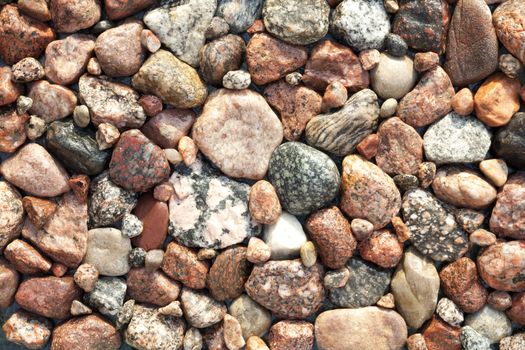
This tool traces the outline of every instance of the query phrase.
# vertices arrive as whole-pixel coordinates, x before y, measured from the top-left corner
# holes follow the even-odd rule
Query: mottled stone
[[[163,262],[161,267],[164,272],[170,277],[181,282],[188,287],[196,289],[201,289],[205,287],[206,279],[208,271],[208,267],[207,263],[198,260],[195,252],[186,247],[170,241],[166,249]]]
[[[511,322],[503,312],[493,309],[489,306],[485,306],[480,310],[475,313],[468,315],[465,320],[465,325],[469,326],[489,340],[491,344],[499,342],[503,338],[512,334]]]
[[[99,276],[99,272],[93,265],[89,264],[81,264],[77,269],[74,274],[74,280],[76,284],[86,292],[90,293],[94,289]]]
[[[0,106],[8,105],[16,101],[19,96],[23,93],[23,86],[16,83],[15,66],[11,67],[7,66],[2,66],[4,67],[0,67]],[[19,82],[24,82],[23,80]]]
[[[100,347],[109,350],[116,350],[120,348],[121,342],[121,337],[113,325],[98,315],[91,315],[72,319],[56,327],[53,332],[53,340],[51,345],[51,349],[56,350],[65,350],[74,348],[79,346],[83,348],[95,349]]]
[[[109,19],[113,20],[117,20],[122,19],[148,8],[156,3],[156,0],[106,0],[104,1],[106,13]]]
[[[87,69],[86,67],[88,73],[95,76],[98,76],[102,74],[102,70],[98,61],[96,57],[91,57],[88,61],[87,65]]]
[[[115,319],[123,305],[127,287],[125,281],[119,278],[113,277],[101,277],[96,283],[94,289],[88,294],[84,295],[84,299],[87,304],[96,309],[101,313]]]
[[[380,51],[376,49],[368,49],[366,50],[362,50],[359,54],[359,60],[361,64],[362,67],[367,71],[369,71],[373,69],[379,64],[380,60]]]
[[[309,267],[313,266],[317,261],[317,253],[316,248],[313,242],[309,241],[308,241],[302,245],[300,249],[300,257],[302,262],[304,266]]]
[[[441,298],[437,305],[436,312],[444,321],[453,326],[459,327],[464,320],[463,312],[459,308],[453,301],[447,298]]]
[[[409,336],[407,340],[407,344],[408,350],[428,350],[427,345],[426,347],[424,336],[420,333],[415,333],[410,336]]]
[[[270,312],[251,299],[248,295],[244,294],[234,300],[229,307],[228,311],[232,316],[236,318],[240,325],[242,331],[242,335],[246,340],[253,336],[262,336],[267,332],[271,325],[271,316]]]
[[[25,125],[29,124],[28,118],[30,118],[26,113],[19,115],[15,109],[10,107],[0,110],[0,122],[1,126],[0,133],[0,152],[7,153],[14,153],[19,147],[23,145],[26,140],[26,136]]]
[[[51,15],[49,9],[48,1],[44,0],[19,0],[17,3],[19,10],[25,14],[38,20],[43,22],[51,20]]]
[[[337,81],[331,83],[327,86],[323,96],[322,105],[322,110],[326,112],[332,109],[342,107],[348,99],[348,93],[346,87],[341,83]]]
[[[148,120],[141,129],[145,136],[161,147],[164,148],[175,148],[182,137],[187,135],[195,120],[195,115],[193,111],[185,109],[170,108],[160,112]]]
[[[516,113],[509,123],[498,130],[493,143],[493,150],[496,155],[504,159],[509,166],[521,170],[525,170],[525,142],[523,141],[525,138],[525,113]]]
[[[130,267],[128,263],[128,256],[131,249],[130,239],[123,236],[119,230],[112,228],[100,228],[89,230],[88,235],[87,249],[82,263],[88,263],[95,267],[101,275],[110,276],[120,276],[125,274],[129,271]]]
[[[226,313],[226,306],[222,303],[215,300],[203,292],[196,291],[185,287],[183,287],[180,299],[186,320],[194,327],[199,328],[205,328],[215,324],[221,321]]]
[[[378,64],[371,72],[371,86],[378,96],[385,100],[389,98],[401,99],[412,90],[417,81],[417,72],[415,71],[413,61],[408,56],[396,57],[390,55],[386,53],[382,53]]]
[[[268,337],[268,341],[269,345],[272,350],[287,350],[291,349],[300,350],[309,350],[313,349],[314,341],[314,325],[308,322],[304,321],[285,320],[275,323],[270,330]]]
[[[492,308],[500,311],[504,311],[508,309],[512,306],[512,299],[511,295],[507,292],[501,291],[497,291],[497,290],[490,293],[487,299],[487,305],[491,306]]]
[[[39,116],[44,119],[48,123],[65,117],[72,114],[77,102],[77,98],[73,92],[67,88],[55,84],[51,84],[43,80],[32,83],[27,96],[33,100],[32,108],[30,108],[30,112]]]
[[[520,84],[518,80],[509,78],[503,74],[499,73],[491,76],[483,83],[474,96],[474,105],[477,117],[485,124],[492,127],[496,127],[508,124],[515,113],[519,110],[520,106],[518,94],[519,92]]]
[[[263,2],[262,0],[219,0],[216,12],[216,15],[224,19],[229,26],[230,31],[234,33],[240,33],[245,31],[254,23],[261,13]]]
[[[379,266],[385,268],[394,268],[399,262],[403,254],[403,244],[398,239],[396,234],[385,229],[381,229],[373,233],[368,237],[360,242],[358,247],[360,255],[364,260],[374,263]]]
[[[11,262],[18,271],[23,274],[28,275],[48,272],[52,266],[52,262],[43,256],[34,248],[29,244],[22,240],[16,239],[6,246],[4,253],[4,257]]]
[[[6,309],[13,303],[15,295],[17,291],[19,283],[20,278],[18,273],[14,267],[7,261],[2,257],[0,259],[0,309]]]
[[[39,349],[44,347],[51,336],[52,326],[51,322],[43,317],[36,316],[22,310],[18,310],[10,316],[4,324],[2,328],[8,341],[30,349]]]
[[[439,66],[439,55],[434,52],[417,52],[414,57],[414,67],[417,72],[425,72],[433,69]],[[433,3],[437,3],[434,0]]]
[[[228,89],[239,90],[247,89],[251,83],[251,78],[250,73],[242,70],[233,70],[226,73],[223,78],[222,81],[223,86]]]
[[[224,335],[222,323],[218,323],[203,330],[202,329],[203,340],[206,347],[210,350],[225,350],[227,349],[226,345],[224,341]]]
[[[517,78],[520,72],[522,66],[519,60],[510,54],[503,54],[499,56],[498,64],[500,71],[501,71],[508,77],[512,79]]]
[[[225,35],[230,31],[230,27],[228,23],[224,18],[216,16],[214,16],[206,29],[205,34],[206,39],[211,40],[213,40],[221,37]]]
[[[220,253],[216,258],[207,275],[207,286],[213,298],[217,300],[222,301],[229,299],[233,299],[241,295],[244,290],[244,284],[248,278],[252,264],[246,260],[246,247],[232,247]]]
[[[249,211],[254,220],[262,224],[273,224],[277,221],[281,213],[281,206],[274,187],[268,182],[264,180],[260,180],[253,185],[250,190],[249,201]]]
[[[237,70],[241,68],[243,62],[243,58],[246,48],[244,41],[240,36],[230,34],[209,42],[200,50],[200,74],[206,82],[215,86],[222,86],[223,78],[227,72]]]
[[[147,303],[160,306],[165,306],[176,300],[179,295],[180,289],[180,285],[179,283],[168,278],[163,272],[159,271],[150,272],[143,268],[132,268],[127,275],[127,293],[129,297],[141,303]]]
[[[525,347],[525,333],[518,333],[512,336],[503,338],[500,342],[499,347],[500,345],[500,350],[519,350]]]
[[[525,239],[525,201],[522,199],[525,192],[525,173],[519,172],[512,176],[503,187],[502,191],[498,194],[498,198],[490,219],[490,229],[500,237],[508,237],[518,239]]]
[[[480,275],[489,286],[497,290],[519,292],[525,290],[525,280],[523,277],[525,262],[525,243],[522,241],[511,241],[509,242],[499,242],[489,247],[478,256],[477,262]]]
[[[259,337],[255,336],[252,336],[246,340],[246,350],[270,350],[264,341],[264,340]]]
[[[426,346],[428,350],[462,350],[460,338],[461,330],[459,327],[454,327],[441,320],[435,316],[433,316],[430,322],[423,331],[423,335]]]
[[[509,319],[513,322],[518,324],[522,326],[525,324],[525,293],[524,292],[513,294],[511,307],[507,310],[506,314]],[[499,310],[502,311],[504,310]]]
[[[490,350],[490,341],[485,337],[469,326],[466,326],[461,328],[461,342],[464,350]]]
[[[523,64],[525,64],[525,46],[524,42],[525,38],[525,22],[524,18],[525,14],[525,6],[520,0],[510,0],[498,6],[494,12],[492,17],[494,26],[499,40],[511,54],[520,59]]]
[[[101,14],[101,7],[99,1],[95,0],[82,0],[78,1],[66,0],[52,0],[50,3],[50,8],[51,16],[57,31],[64,33],[71,33],[91,27],[100,20]]]
[[[384,41],[385,52],[386,52],[395,57],[400,57],[404,56],[407,52],[408,46],[404,39],[401,36],[394,33],[388,33],[385,38]]]
[[[488,231],[483,229],[477,229],[476,231],[472,232],[472,233],[469,237],[469,241],[472,243],[482,247],[489,246],[495,243],[496,243],[497,239],[496,235],[491,232]]]

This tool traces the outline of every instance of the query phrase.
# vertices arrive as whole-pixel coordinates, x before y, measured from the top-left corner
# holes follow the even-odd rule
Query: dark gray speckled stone
[[[84,296],[86,303],[90,306],[98,310],[101,314],[109,316],[112,318],[116,318],[118,311],[123,305],[127,287],[126,282],[122,279],[114,277],[101,277],[96,283],[93,291]]]
[[[221,17],[229,24],[231,33],[240,33],[246,31],[261,14],[263,0],[218,0],[218,6],[215,15]]]

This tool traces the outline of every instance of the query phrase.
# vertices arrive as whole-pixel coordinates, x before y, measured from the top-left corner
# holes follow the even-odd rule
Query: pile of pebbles
[[[524,350],[525,342],[525,112],[525,0],[65,0],[0,0],[0,349],[103,350],[129,349],[150,350],[349,350]]]

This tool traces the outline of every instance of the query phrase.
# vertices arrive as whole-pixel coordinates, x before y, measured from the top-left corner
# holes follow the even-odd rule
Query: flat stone
[[[19,283],[20,277],[18,273],[14,267],[6,260],[2,257],[0,260],[0,309],[5,309],[9,307],[13,303],[15,295],[17,291]]]
[[[132,244],[137,247],[140,247],[146,250],[160,249],[167,235],[168,229],[169,217],[168,204],[155,200],[150,193],[144,193],[139,199],[133,213],[141,220],[143,227],[142,233],[138,236],[132,239]]]
[[[144,268],[132,268],[127,275],[127,293],[129,297],[140,303],[146,303],[161,306],[165,306],[176,300],[179,295],[181,287],[179,283],[169,278],[161,271],[156,271],[152,272],[148,271]]]
[[[18,310],[9,317],[2,327],[8,341],[30,349],[39,349],[45,346],[51,336],[52,326],[50,321],[42,317],[36,316],[22,310]]]
[[[3,251],[4,247],[11,241],[20,235],[24,218],[24,212],[22,198],[18,191],[6,181],[0,181],[0,251]]]
[[[237,298],[244,292],[244,285],[249,276],[252,264],[246,258],[246,247],[231,247],[221,252],[215,259],[211,267],[207,276],[207,286],[213,298],[220,301]]]
[[[113,277],[101,277],[96,283],[94,289],[89,294],[84,295],[84,299],[87,304],[96,309],[101,313],[114,319],[118,315],[119,311],[123,306],[127,286],[125,281],[119,278]]]
[[[162,270],[171,278],[179,281],[190,288],[197,289],[201,289],[205,287],[208,270],[208,264],[205,262],[199,261],[195,252],[188,248],[175,242],[170,242],[167,247],[161,267]]]
[[[518,239],[525,239],[524,228],[525,206],[524,208],[523,194],[525,190],[525,173],[519,172],[510,177],[499,194],[490,219],[490,229],[500,237],[508,237]]]
[[[490,342],[492,344],[499,342],[503,338],[512,334],[511,322],[503,312],[493,309],[489,306],[485,306],[480,310],[475,313],[468,315],[465,320],[465,325],[471,327],[481,335],[486,337]]]
[[[271,260],[280,260],[291,259],[299,257],[301,246],[306,243],[307,239],[300,222],[296,217],[286,212],[282,212],[276,224],[266,225],[263,238],[271,252]]]
[[[71,114],[72,114],[77,102],[77,98],[73,92],[67,88],[55,84],[51,84],[46,81],[42,80],[31,84],[28,95],[33,101],[32,107],[30,108],[30,112],[39,116],[49,123],[56,120],[61,119]]]
[[[12,71],[12,68],[8,66],[4,66],[0,68],[0,106],[8,105],[16,101],[19,96],[23,93],[22,85],[15,83],[14,66]]]
[[[520,107],[519,96],[520,82],[516,79],[512,79],[501,73],[497,73],[486,79],[474,96],[474,105],[477,118],[487,125],[493,127],[498,127],[509,123],[514,114],[519,111]]]
[[[431,320],[427,325],[423,331],[424,342],[428,350],[460,350],[462,349],[460,337],[461,333],[461,329],[458,327],[454,327],[434,316],[433,316]]]
[[[247,295],[243,294],[234,300],[229,307],[228,311],[232,316],[236,318],[240,325],[244,339],[249,340],[247,339],[253,336],[262,336],[270,329],[271,323],[271,315],[269,311],[254,301]]]
[[[237,70],[241,68],[246,48],[244,41],[240,36],[230,34],[212,41],[205,45],[203,47],[200,52],[200,73],[204,80],[210,84],[220,87],[223,81],[223,78],[227,72]]]
[[[48,272],[51,268],[52,262],[43,256],[33,247],[24,241],[17,239],[6,246],[4,253],[4,257],[12,263],[13,265],[20,273],[28,275]]]
[[[193,111],[186,109],[169,108],[162,111],[148,120],[141,129],[145,136],[158,145],[163,148],[176,148],[181,138],[187,135],[195,120],[195,115]]]
[[[88,231],[88,240],[86,253],[82,262],[93,265],[98,270],[101,275],[108,276],[119,276],[124,275],[129,272],[130,267],[128,263],[128,256],[131,249],[130,239],[122,235],[120,230],[112,228],[99,228]]]
[[[371,72],[371,86],[378,96],[385,100],[390,98],[401,99],[411,91],[417,81],[417,72],[415,71],[413,61],[408,56],[396,57],[390,55],[386,53],[382,53],[378,64]]]
[[[523,18],[525,15],[525,6],[520,0],[511,0],[498,6],[493,14],[493,23],[499,40],[511,54],[520,59],[523,64],[525,64],[525,46],[524,42],[525,36],[525,22]]]
[[[106,13],[110,20],[117,20],[122,19],[127,17],[156,4],[156,0],[108,0],[104,1]]]
[[[101,8],[100,3],[96,0],[83,0],[79,1],[73,0],[52,0],[50,3],[50,8],[51,16],[57,31],[64,33],[71,33],[91,27],[100,20],[101,14]]]
[[[183,287],[180,299],[186,320],[194,327],[199,328],[205,328],[215,324],[221,321],[226,313],[226,306],[222,303],[215,300],[203,292],[196,291],[185,287]]]
[[[508,165],[519,170],[525,170],[525,155],[524,157],[525,145],[524,139],[525,133],[525,113],[516,113],[508,124],[498,129],[492,146],[495,153],[498,157],[503,158]]]
[[[499,242],[489,247],[480,254],[477,261],[480,275],[485,282],[491,287],[497,290],[519,292],[525,290],[525,281],[522,277],[525,264],[525,243],[521,241],[512,241],[508,242]]]
[[[223,18],[228,25],[232,33],[240,33],[245,31],[254,23],[257,18],[259,18],[262,10],[263,1],[261,0],[250,1],[244,0],[239,1],[237,0],[219,0],[217,5],[216,16]]]
[[[284,320],[274,324],[270,330],[268,337],[268,342],[271,349],[282,350],[289,348],[300,350],[308,350],[313,349],[314,341],[314,325],[306,321]]]

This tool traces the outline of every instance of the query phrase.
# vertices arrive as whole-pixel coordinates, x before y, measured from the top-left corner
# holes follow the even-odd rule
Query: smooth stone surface
[[[67,33],[72,33],[80,30],[89,28],[99,21],[101,16],[101,8],[100,3],[96,0],[82,0],[78,1],[64,0],[54,0],[50,2],[50,13],[56,29],[58,32]]]
[[[3,251],[3,249],[9,242],[18,237],[21,231],[24,218],[24,212],[22,198],[19,192],[11,185],[5,181],[0,181],[0,251]]]
[[[481,278],[492,288],[502,291],[516,292],[525,291],[525,281],[523,278],[523,274],[525,263],[525,243],[519,240],[517,241],[499,242],[489,247],[478,256],[477,262]]]
[[[142,248],[148,251],[161,248],[167,235],[169,220],[169,212],[168,205],[165,203],[154,199],[151,193],[144,193],[139,199],[133,213],[141,220],[143,227],[142,233],[138,236],[132,239],[133,246]]]
[[[470,326],[471,327],[489,340],[491,344],[499,342],[503,338],[512,334],[511,322],[503,312],[495,310],[489,306],[486,306],[475,313],[468,315],[465,320],[465,325]]]
[[[180,284],[167,276],[161,271],[149,271],[145,268],[132,268],[129,272],[126,279],[127,287],[127,293],[129,297],[139,303],[146,303],[161,306],[165,306],[176,300],[178,298],[181,288]]]
[[[399,57],[395,57],[385,53],[381,53],[379,63],[371,72],[371,86],[378,96],[385,100],[389,98],[401,99],[412,90],[417,80],[417,72],[415,71],[413,61],[407,56]]]
[[[299,257],[299,252],[302,245],[306,243],[307,239],[300,222],[296,217],[286,212],[282,212],[279,218],[275,224],[267,225],[265,226],[263,239],[270,249],[271,251],[271,255],[270,259],[275,260],[285,260]]]
[[[134,14],[155,4],[156,4],[156,0],[107,0],[104,1],[106,13],[110,20],[117,20],[128,17]]]
[[[492,145],[492,149],[497,156],[504,159],[508,165],[519,170],[525,170],[525,113],[516,113],[508,124],[498,129]]]
[[[131,249],[130,239],[122,235],[121,231],[113,228],[99,228],[88,231],[88,241],[86,255],[84,256],[83,263],[87,263],[92,265],[98,270],[101,275],[108,276],[120,276],[128,273],[130,267],[128,263],[128,256]]]
[[[254,220],[262,224],[275,224],[281,215],[282,209],[275,189],[267,180],[260,180],[251,187],[249,197],[249,211]]]
[[[269,329],[271,325],[271,315],[269,311],[254,301],[247,295],[243,294],[234,300],[229,307],[228,310],[231,315],[237,319],[241,327],[243,336],[246,340],[252,336],[263,336]]]
[[[246,31],[255,21],[260,15],[262,10],[263,0],[218,0],[216,15],[223,18],[227,22],[232,33],[240,33]]]
[[[31,84],[28,95],[33,101],[31,108],[29,109],[30,113],[38,115],[47,122],[49,123],[55,120],[61,119],[71,114],[72,114],[77,102],[77,98],[73,92],[67,88],[55,84],[51,84],[44,80],[40,80]]]
[[[519,79],[512,79],[501,73],[497,73],[487,78],[480,87],[474,97],[474,105],[477,118],[487,125],[493,127],[498,127],[507,124],[520,108],[519,96],[520,84]]]

